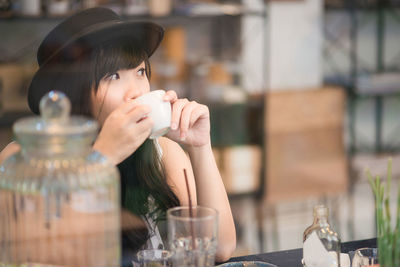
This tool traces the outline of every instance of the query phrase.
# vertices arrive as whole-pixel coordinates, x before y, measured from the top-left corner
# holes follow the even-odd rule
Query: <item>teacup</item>
[[[144,94],[134,100],[137,103],[150,106],[151,110],[148,116],[153,120],[154,124],[151,133],[149,137],[151,139],[155,139],[166,134],[170,130],[171,118],[171,106],[170,102],[162,100],[165,94],[165,90],[157,90]]]

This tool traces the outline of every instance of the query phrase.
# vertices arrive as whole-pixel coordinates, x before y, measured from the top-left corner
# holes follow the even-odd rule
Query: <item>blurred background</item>
[[[152,57],[152,88],[174,90],[182,97],[186,97],[208,105],[211,111],[212,139],[214,152],[229,195],[237,228],[238,244],[235,255],[240,255],[302,247],[302,233],[312,222],[312,207],[317,204],[325,204],[330,208],[330,222],[343,241],[375,237],[374,199],[365,174],[366,167],[374,174],[385,175],[388,158],[393,158],[394,190],[400,175],[400,0],[196,0],[0,0],[0,150],[11,141],[12,125],[18,118],[31,115],[26,102],[26,92],[31,78],[37,67],[35,54],[40,42],[50,30],[67,16],[79,10],[95,6],[107,6],[129,20],[152,20],[166,29],[163,44]]]

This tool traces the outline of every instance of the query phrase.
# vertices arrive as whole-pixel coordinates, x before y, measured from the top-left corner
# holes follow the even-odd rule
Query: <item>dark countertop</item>
[[[277,265],[279,267],[303,267],[301,262],[302,256],[302,248],[297,248],[299,249],[286,250],[264,253],[231,258],[228,262],[249,261],[258,261],[265,262]],[[361,240],[346,242],[342,243],[342,253],[347,253],[351,251],[354,251],[359,248],[366,247],[376,247],[376,237],[371,239]],[[122,265],[123,267],[127,266],[132,267],[132,256],[129,252],[125,251],[122,258]]]
[[[244,256],[231,258],[228,262],[247,261],[259,261],[266,262],[277,265],[279,267],[303,267],[301,262],[302,256],[302,248],[297,249],[288,250],[257,254],[253,255]],[[371,239],[362,240],[346,242],[342,243],[342,253],[347,253],[363,247],[376,247],[376,238]]]

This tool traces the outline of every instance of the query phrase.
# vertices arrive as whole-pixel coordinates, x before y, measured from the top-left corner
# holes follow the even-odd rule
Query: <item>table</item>
[[[277,265],[279,267],[303,267],[301,263],[302,255],[302,247],[297,249],[287,250],[265,253],[236,257],[231,258],[228,262],[249,261],[258,261],[265,262]],[[376,238],[361,240],[346,242],[342,243],[342,253],[347,253],[351,251],[354,251],[359,248],[366,247],[376,247],[377,243]],[[121,266],[124,267],[132,267],[132,253],[131,255],[124,253]]]
[[[247,261],[259,261],[266,262],[277,265],[279,267],[303,267],[301,263],[302,255],[302,248],[297,249],[288,250],[266,253],[251,255],[244,256],[231,258],[228,262]],[[347,253],[363,247],[376,247],[376,237],[371,239],[353,241],[342,243],[342,253]]]

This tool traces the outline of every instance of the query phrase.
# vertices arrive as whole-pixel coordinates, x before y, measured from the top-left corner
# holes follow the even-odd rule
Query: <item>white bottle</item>
[[[314,207],[314,222],[304,231],[303,238],[303,265],[307,267],[340,267],[340,260],[341,244],[338,235],[330,226],[328,220],[328,208],[322,205],[318,205]]]

